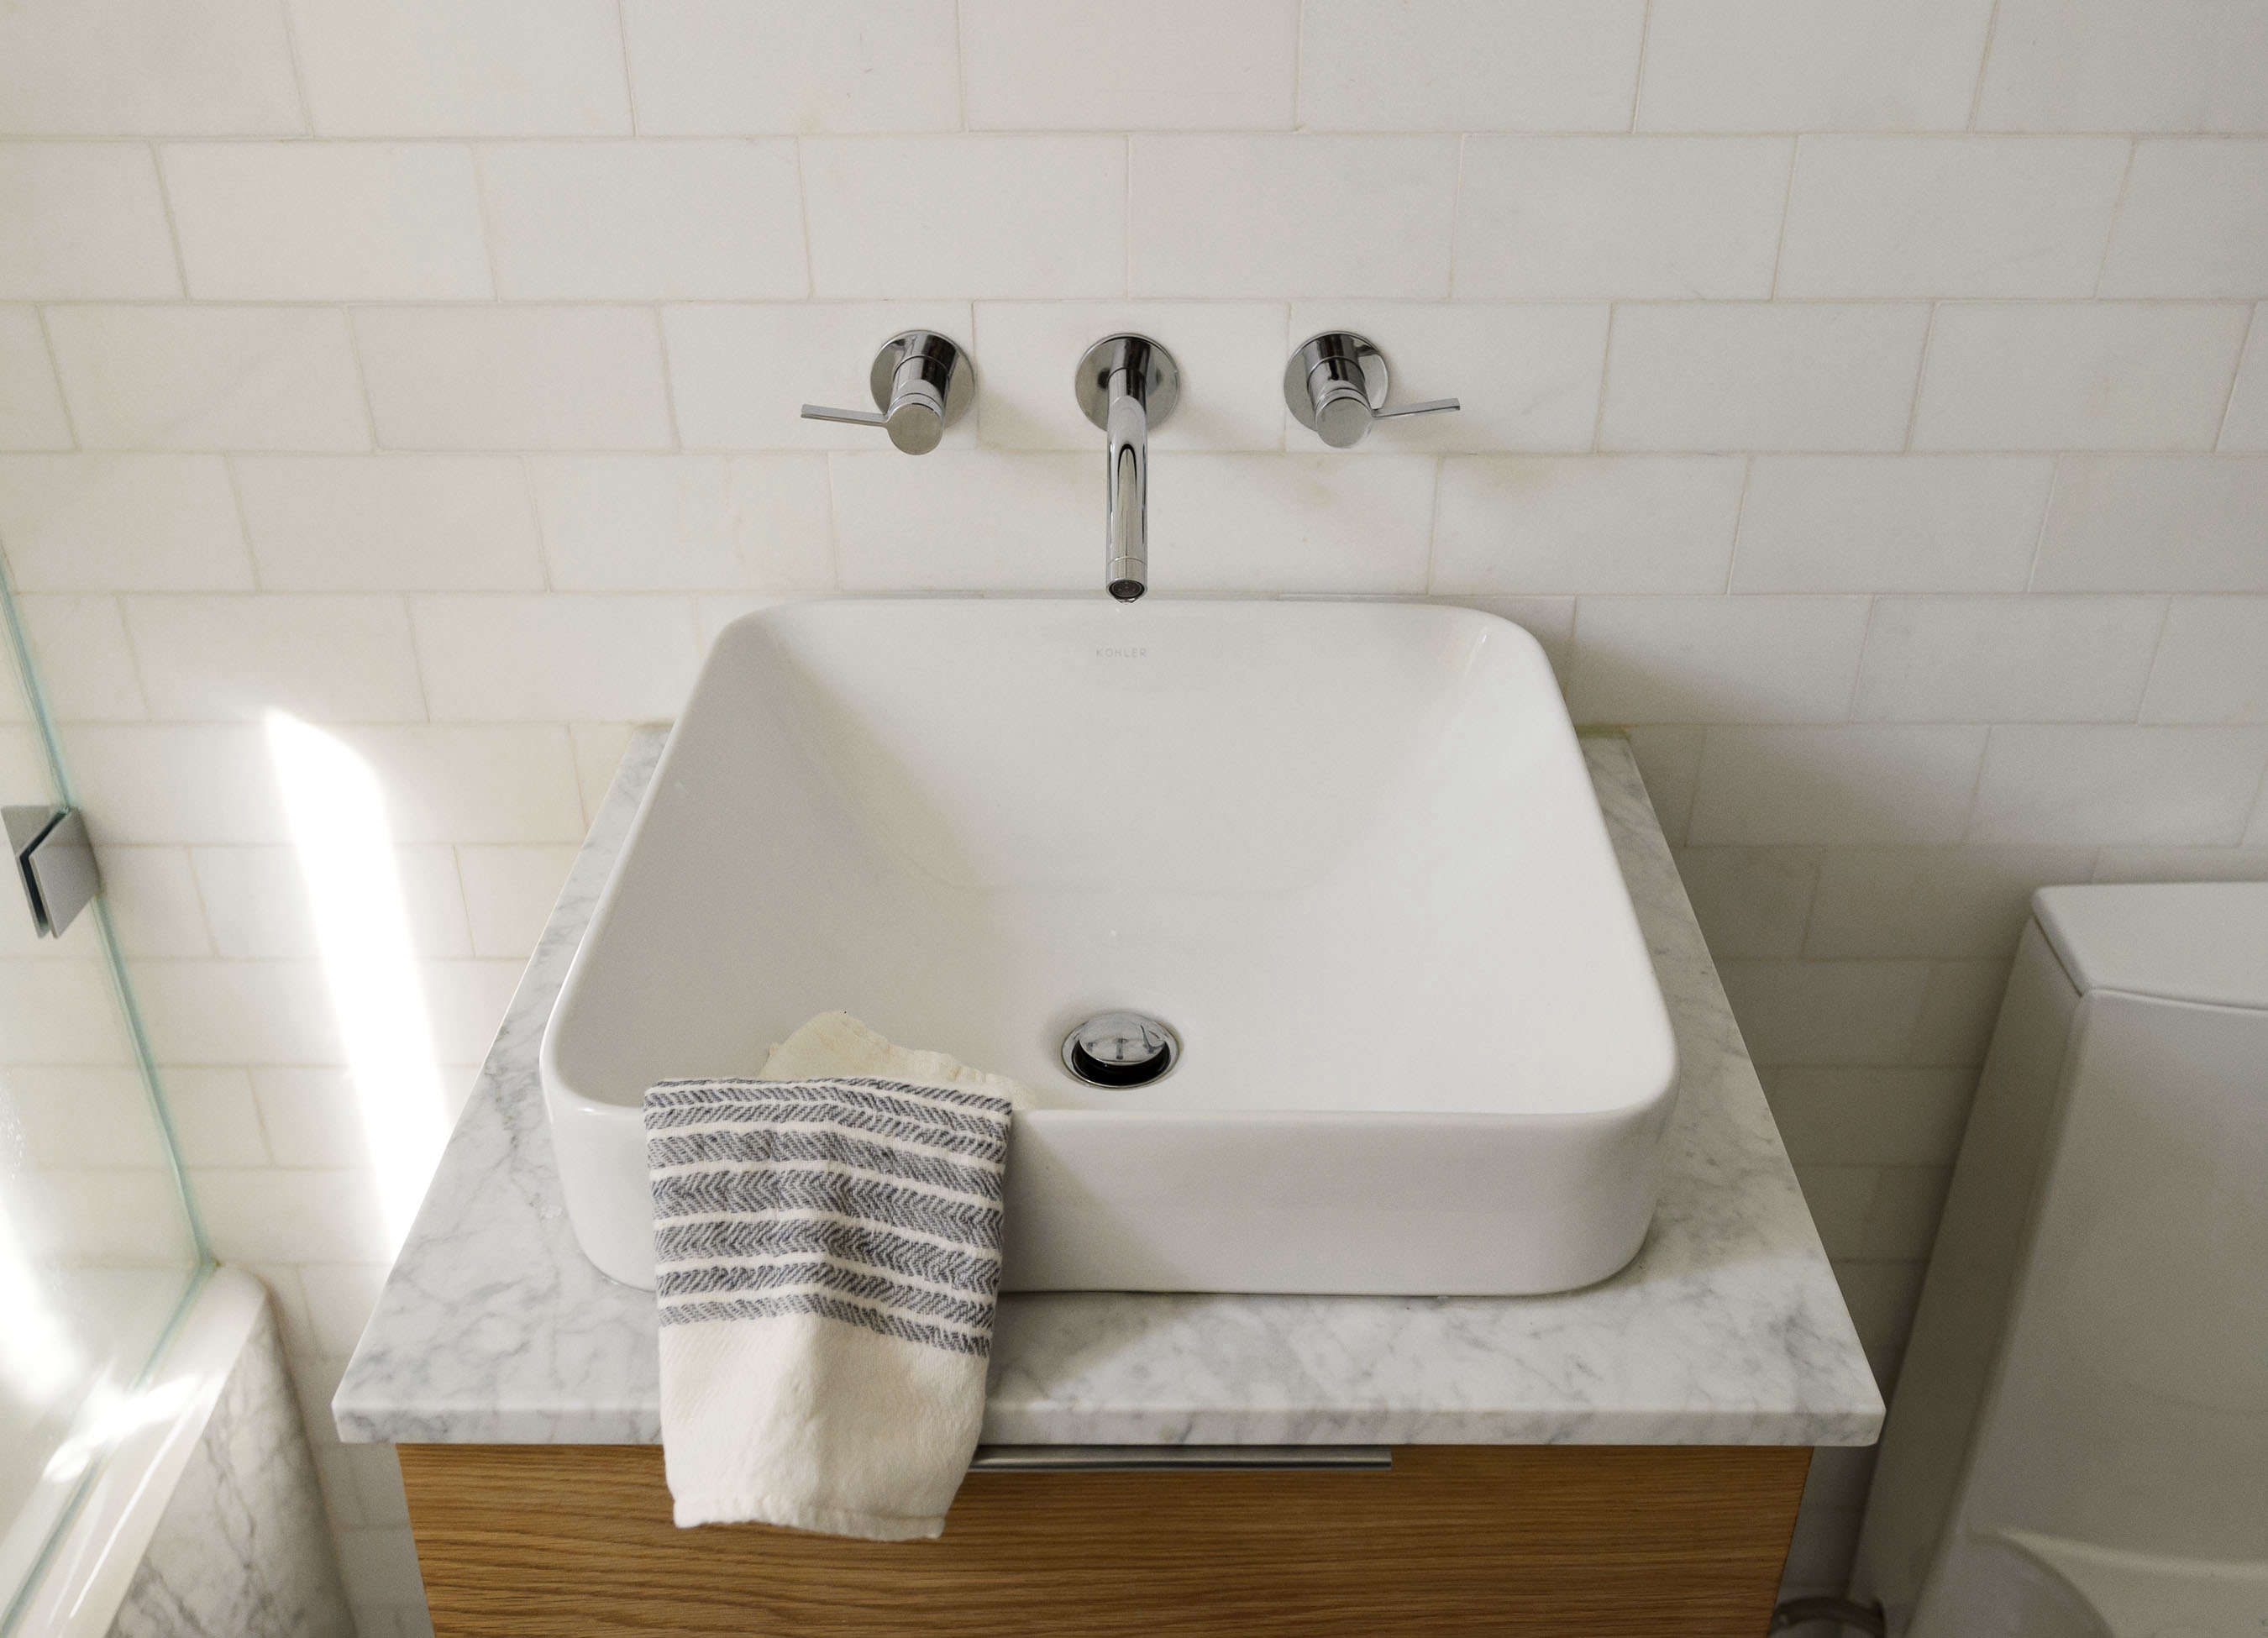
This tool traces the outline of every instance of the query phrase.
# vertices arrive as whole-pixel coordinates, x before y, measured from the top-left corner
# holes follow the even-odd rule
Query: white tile
[[[429,703],[435,720],[666,719],[681,707],[698,661],[696,631],[690,604],[677,597],[490,596],[415,598],[411,606]]]
[[[1965,727],[1719,727],[1707,732],[1686,839],[1690,844],[1800,845],[1808,844],[1953,843],[1961,838],[1984,746],[1986,729]]]
[[[1869,1258],[1926,1261],[1933,1243],[1952,1172],[1949,1164],[1891,1167],[1883,1171],[1867,1221],[1863,1250]]]
[[[541,847],[467,847],[457,851],[475,956],[525,959],[532,953],[548,921],[577,850],[570,845]]]
[[[2026,587],[2055,465],[2047,458],[1910,456],[1761,456],[1751,463],[1730,586],[1738,592],[2017,592]]]
[[[2103,296],[2253,297],[2268,289],[2268,141],[2143,141],[2135,151],[2132,176],[2102,271],[2100,291]]]
[[[1578,603],[1573,671],[1568,687],[1569,708],[1579,722],[1808,722],[1844,720],[1848,712],[1867,622],[1867,601],[1862,598],[1586,597]]]
[[[126,600],[127,620],[151,712],[159,719],[204,721],[253,718],[277,709],[315,722],[423,719],[425,713],[402,601],[394,596],[271,594],[259,596],[193,595],[136,596]]]
[[[393,448],[443,449],[661,448],[673,443],[658,326],[651,310],[629,307],[365,308],[355,314],[355,326],[381,444]]]
[[[99,1169],[85,1171],[36,1174],[24,1181],[40,1193],[26,1214],[47,1229],[47,1238],[73,1261],[96,1265],[180,1266],[187,1241],[180,1221],[177,1190],[164,1171]]]
[[[391,1251],[380,1211],[374,1175],[365,1169],[199,1169],[191,1176],[214,1254],[225,1260],[310,1258],[328,1261],[355,1261],[387,1256]],[[347,1531],[350,1538],[379,1532]]]
[[[2094,292],[2129,155],[2129,143],[2120,137],[1904,137],[1807,135],[1799,144],[1776,290],[1783,297],[2085,297]]]
[[[2268,11],[2249,0],[2201,0],[2173,6],[2146,0],[2001,0],[1978,107],[1977,123],[1982,129],[2045,130],[2259,130],[2268,127],[2268,77],[2258,70],[2268,56]]]
[[[1800,954],[1820,872],[1818,850],[1790,848],[1706,847],[1680,849],[1675,856],[1678,872],[1714,960],[1790,958]]]
[[[759,299],[803,296],[808,287],[794,143],[777,140],[615,144],[531,143],[485,145],[478,154],[499,295],[510,299]]]
[[[158,1169],[164,1164],[141,1075],[133,1068],[92,1066],[11,1066],[4,1082],[11,1118],[11,1192],[24,1184],[26,1169],[49,1169],[104,1167]],[[18,1230],[29,1226],[18,1218]]]
[[[812,138],[801,143],[802,172],[814,294],[828,298],[976,297],[1068,299],[1118,293],[1125,282],[1125,143],[1110,137],[1071,136]]]
[[[1096,454],[981,455],[939,453],[912,461],[893,452],[830,456],[839,575],[846,591],[987,590],[991,591],[1085,591],[1101,587],[1105,479],[1098,447]],[[1153,550],[1150,566],[1160,587],[1170,585],[1178,566]],[[1154,483],[1161,488],[1170,476],[1153,470]]]
[[[344,1061],[332,1000],[319,963],[312,961],[228,961],[224,960],[143,961],[135,970],[136,990],[155,1051],[167,1064],[212,1065],[337,1063]],[[220,1254],[275,1258],[275,1249],[243,1247]],[[200,1204],[210,1216],[214,1203],[200,1192]]]
[[[1457,296],[1555,299],[1613,298],[1763,298],[1770,294],[1794,144],[1775,137],[1474,136],[1464,144],[1454,276]]]
[[[306,959],[321,954],[298,851],[291,847],[199,847],[192,850],[193,867],[217,954],[225,957],[248,959]],[[414,950],[427,957],[461,957],[471,954],[468,915],[453,851],[443,845],[423,845],[394,849],[395,884]]]
[[[35,311],[28,306],[0,306],[0,450],[59,450],[70,448],[73,438],[45,340]]]
[[[343,728],[336,734],[369,762],[386,793],[396,842],[579,842],[585,829],[570,735],[557,725],[497,725]]]
[[[116,598],[106,595],[23,594],[18,600],[18,608],[48,707],[58,721],[136,720],[150,715]]]
[[[1740,504],[1743,463],[1733,457],[1451,458],[1444,462],[1434,526],[1432,586],[1436,592],[1706,593],[1723,589]]]
[[[86,454],[0,456],[0,535],[17,587],[24,591],[188,590],[250,588],[254,576],[224,461],[215,456]]]
[[[2134,303],[2036,304],[1945,304],[1937,312],[1912,433],[1916,449],[2209,449],[2213,443],[2246,326],[2246,309],[2234,306],[2192,306]]]
[[[688,448],[826,449],[886,450],[887,435],[875,429],[800,418],[803,402],[864,410],[873,407],[868,384],[872,361],[883,343],[905,328],[932,328],[974,350],[970,305],[958,302],[864,304],[830,302],[738,306],[711,305],[664,308],[663,324],[679,430]],[[972,447],[990,374],[988,360],[977,360],[979,412],[968,414],[944,433],[943,449]],[[1067,398],[1074,352],[1063,361],[1063,389]],[[759,381],[776,384],[770,391],[755,387]]]
[[[1278,303],[1149,303],[1108,302],[986,303],[976,308],[974,355],[982,361],[975,416],[983,444],[1001,448],[1100,450],[1101,433],[1083,414],[1071,387],[1075,364],[1088,346],[1106,336],[1128,331],[1150,336],[1171,352],[1182,370],[1182,398],[1170,417],[1151,431],[1153,450],[1276,451],[1284,447],[1287,418],[1281,382],[1288,350],[1285,308]]]
[[[0,146],[0,219],[11,226],[0,239],[0,298],[61,298],[77,300],[177,297],[182,291],[155,166],[148,148],[139,144],[19,144]]]
[[[484,299],[492,294],[471,158],[464,148],[434,144],[169,144],[160,151],[166,183],[191,295],[201,299],[250,300]]]
[[[1973,1068],[1982,1063],[1987,1052],[2006,990],[2011,963],[2005,956],[1985,960],[1934,962],[1921,1015],[1916,1023],[1907,1060],[1917,1065],[1957,1066]]]
[[[1740,449],[1844,452],[1899,449],[1904,440],[1929,311],[1920,306],[1673,304],[1618,307],[1610,336],[1601,444],[1608,448],[1676,450]]]
[[[1293,304],[1289,335],[1293,346],[1324,328],[1351,329],[1371,338],[1389,361],[1391,380],[1389,405],[1443,397],[1459,398],[1459,411],[1388,423],[1356,447],[1366,451],[1582,451],[1590,447],[1602,380],[1609,309],[1604,304],[1517,305],[1466,301],[1447,304],[1334,300]],[[1307,429],[1295,427],[1287,433],[1292,448],[1322,446]]]
[[[1866,1225],[1881,1170],[1874,1167],[1800,1164],[1793,1168],[1823,1248],[1830,1258],[1850,1258],[1864,1243]],[[1798,1532],[1815,1510],[1808,1505],[1808,1498],[1819,1483],[1820,1465],[1815,1459],[1806,1485],[1807,1506],[1799,1512]],[[1845,1584],[1840,1575],[1820,1584],[1839,1588]],[[1858,1493],[1860,1503],[1864,1499],[1863,1485]]]
[[[477,590],[537,588],[544,584],[534,515],[522,465],[515,458],[452,455],[239,457],[232,463],[261,587],[270,590]]]
[[[370,431],[343,314],[335,310],[240,306],[86,306],[50,307],[47,321],[63,387],[82,444],[91,448],[354,450],[370,446]]]
[[[1653,806],[1668,838],[1674,844],[1682,843],[1686,837],[1706,730],[1695,725],[1637,725],[1629,730],[1627,738]]]
[[[1644,78],[1636,122],[1638,130],[1786,130],[1957,129],[1966,126],[1992,0],[1912,0],[1896,5],[1821,5],[1814,0],[1653,0],[1647,22]]]
[[[71,737],[71,770],[82,806],[88,811],[99,846],[118,844],[276,842],[284,840],[284,824],[264,734],[254,725],[214,726],[91,724],[76,727]]]
[[[2029,915],[2031,893],[2041,886],[2088,881],[2095,853],[2088,846],[1980,847],[1971,846],[1830,849],[1822,858],[1817,890],[1800,953],[1812,958],[2008,958]]]
[[[0,10],[0,129],[12,135],[247,135],[298,133],[306,129],[295,85],[285,19],[275,0],[24,0]]]
[[[423,1603],[423,1590],[413,1538],[409,1529],[392,1530],[360,1530],[341,1532],[338,1538],[341,1568],[350,1598],[358,1605],[365,1602],[416,1605]]]
[[[1149,0],[1138,6],[1065,6],[1054,0],[960,0],[960,39],[968,124],[971,129],[1289,129],[1292,122],[1295,68],[1300,50],[1300,0],[1244,0],[1228,6],[1208,0]]]
[[[315,131],[328,136],[534,135],[628,135],[631,126],[619,18],[615,0],[486,0],[473,5],[449,0],[395,0],[376,8],[350,0],[288,0],[294,41]]]
[[[195,956],[212,953],[209,932],[187,852],[180,847],[106,847],[100,856],[105,896],[122,952],[130,959],[150,956]]]
[[[419,972],[431,1016],[437,1057],[442,1064],[479,1063],[491,1049],[513,993],[525,971],[524,958],[422,963]],[[447,1071],[441,1087],[453,1119],[474,1077]]]
[[[1368,0],[1307,0],[1300,43],[1300,122],[1307,129],[1388,130],[1623,130],[1628,126],[1635,92],[1644,9],[1640,0],[1418,0],[1389,7]]]
[[[1977,793],[1970,837],[1977,842],[2050,842],[2156,845],[2234,845],[2241,839],[2268,758],[2268,729],[2218,727],[2002,726],[1993,728]]]
[[[1424,591],[1435,461],[1426,455],[1354,461],[1334,455],[1191,455],[1152,468],[1149,500],[1151,583],[1162,593],[1192,590],[1413,593]],[[1101,472],[1090,467],[1096,507],[1087,528],[1099,531]],[[1097,560],[1088,558],[1087,569],[1099,575]]]
[[[326,1354],[346,1354],[355,1348],[374,1308],[390,1269],[384,1264],[317,1264],[306,1265],[303,1273],[313,1346]],[[349,1450],[374,1450],[392,1464],[394,1453],[385,1447],[352,1447]],[[395,1487],[400,1488],[397,1468]]]
[[[2173,598],[2140,712],[2145,722],[2223,723],[2268,723],[2268,598]]]
[[[2235,848],[2201,847],[2162,848],[2108,847],[2099,850],[2092,880],[2098,882],[2212,882],[2268,881],[2268,847],[2250,846]]]
[[[2268,458],[2114,456],[2066,456],[2059,463],[2034,582],[2039,589],[2268,592],[2268,555],[2261,546],[2268,524]]]
[[[961,122],[953,0],[837,0],[818,6],[799,0],[624,0],[622,17],[638,128],[643,135],[808,134],[953,129]]]
[[[182,1161],[192,1168],[265,1166],[270,1161],[247,1070],[232,1067],[176,1067],[164,1074],[165,1102]]]
[[[2141,700],[2167,605],[2158,597],[1887,597],[1875,599],[1853,717],[1859,720],[1933,722],[2131,722]]]
[[[571,731],[576,774],[585,817],[594,817],[611,787],[626,750],[632,728],[629,724],[576,724]],[[712,642],[714,628],[704,623],[703,638]]]
[[[1764,1088],[1790,1158],[1800,1164],[1940,1166],[1948,1164],[1960,1146],[1976,1079],[1955,1069],[1876,1066],[1791,1066],[1767,1074]]]
[[[530,461],[553,586],[561,590],[714,589],[742,587],[776,591],[826,590],[834,584],[830,502],[825,458],[814,454],[730,457],[686,455],[545,457]]]
[[[117,1024],[115,1004],[103,968],[92,962],[56,958],[43,952],[35,958],[0,961],[0,1064],[69,1065],[125,1066],[131,1061]],[[11,1192],[18,1186],[22,1175],[11,1167]]]
[[[2256,306],[2250,337],[2226,413],[2218,447],[2230,451],[2268,451],[2268,323],[2261,321],[2261,308]]]
[[[1190,297],[1443,297],[1448,293],[1458,149],[1456,138],[1424,136],[1189,136],[1134,137],[1130,144],[1127,277],[1130,294]]]
[[[1929,963],[1916,962],[1734,961],[1719,964],[1719,974],[1749,1051],[1758,1065],[1891,1065],[1902,1059],[1926,994]],[[1873,1156],[1803,1145],[1791,1149],[1805,1161],[1852,1162]]]

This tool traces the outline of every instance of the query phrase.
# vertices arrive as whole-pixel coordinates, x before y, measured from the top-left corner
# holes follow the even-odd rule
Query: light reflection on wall
[[[390,1249],[398,1249],[424,1191],[446,1137],[443,1098],[429,1013],[416,964],[382,787],[364,759],[336,738],[282,712],[269,712],[266,729],[297,855],[308,891],[320,955],[341,1030]]]
[[[33,1251],[6,1210],[6,1200],[0,1197],[0,1375],[11,1397],[33,1412],[43,1411],[78,1382],[87,1368],[64,1323],[51,1304],[40,1270],[34,1265]]]

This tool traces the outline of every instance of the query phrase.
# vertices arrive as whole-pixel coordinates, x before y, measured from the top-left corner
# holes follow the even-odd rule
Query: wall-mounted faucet
[[[975,395],[975,368],[965,350],[941,334],[918,329],[902,332],[883,343],[870,370],[870,389],[877,411],[836,409],[805,402],[800,409],[802,418],[885,428],[895,447],[908,454],[923,454],[937,447],[944,430],[964,414]]]
[[[1287,362],[1284,382],[1285,398],[1292,416],[1332,447],[1347,448],[1359,442],[1377,420],[1459,410],[1460,401],[1450,397],[1386,409],[1390,373],[1383,353],[1366,337],[1351,332],[1326,331],[1311,337],[1294,351]]]
[[[1179,400],[1179,371],[1174,360],[1161,344],[1137,334],[1108,336],[1088,348],[1079,362],[1073,383],[1079,403],[1089,420],[1106,432],[1108,470],[1105,587],[1115,599],[1130,602],[1142,597],[1147,585],[1146,538],[1147,432],[1170,415]]]

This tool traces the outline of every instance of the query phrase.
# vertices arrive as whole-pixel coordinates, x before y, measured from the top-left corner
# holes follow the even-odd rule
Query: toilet
[[[2054,887],[2036,895],[1951,1186],[1868,1501],[1852,1594],[1881,1605],[1891,1638],[2268,1638],[2268,884]]]

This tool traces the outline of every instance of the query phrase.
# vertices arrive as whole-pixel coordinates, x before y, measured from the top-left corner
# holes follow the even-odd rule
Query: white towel
[[[937,1537],[978,1439],[998,1275],[1002,1184],[1011,1110],[1030,1101],[1023,1088],[933,1053],[907,1052],[839,1012],[816,1018],[773,1051],[759,1079],[666,1081],[647,1091],[644,1110],[658,1237],[662,1442],[677,1524],[754,1521],[885,1541]]]

